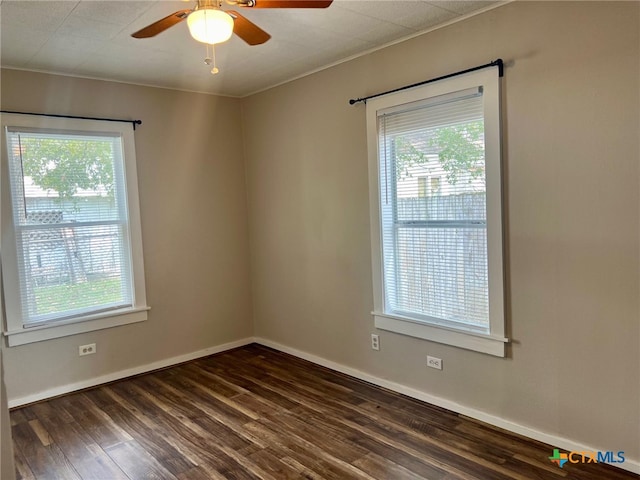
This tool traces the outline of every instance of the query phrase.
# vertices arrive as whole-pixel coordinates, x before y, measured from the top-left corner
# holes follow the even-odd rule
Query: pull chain
[[[218,69],[216,64],[215,47],[213,44],[206,44],[206,56],[204,62],[207,66],[212,66],[211,73],[213,75],[219,73],[219,69]],[[211,46],[211,52],[209,49]]]

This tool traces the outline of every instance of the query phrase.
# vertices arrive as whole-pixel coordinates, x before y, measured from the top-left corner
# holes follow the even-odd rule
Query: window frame
[[[149,307],[147,306],[142,243],[142,239],[133,125],[126,123],[68,118],[64,118],[3,113],[0,117],[2,159],[0,175],[1,179],[1,221],[2,235],[0,255],[2,266],[2,287],[4,295],[5,317],[2,334],[7,337],[8,346],[14,346],[98,330],[147,320]],[[12,128],[24,128],[33,130],[70,132],[90,135],[96,133],[120,136],[122,141],[124,180],[129,246],[131,281],[133,292],[133,302],[131,306],[119,309],[91,312],[74,317],[57,321],[53,320],[39,325],[26,325],[22,320],[22,308],[20,298],[20,283],[18,279],[18,253],[15,233],[7,150],[7,127]]]
[[[373,315],[376,328],[501,357],[505,357],[505,345],[508,341],[505,331],[503,237],[502,180],[500,102],[500,84],[497,67],[493,67],[369,99],[366,106],[369,177],[371,243],[374,306]],[[489,332],[484,332],[462,326],[443,325],[420,318],[390,312],[386,305],[384,287],[384,268],[382,252],[382,186],[380,181],[379,154],[378,112],[410,103],[424,101],[436,96],[445,95],[476,87],[482,87],[485,133],[485,166],[487,225],[487,246],[489,301]]]

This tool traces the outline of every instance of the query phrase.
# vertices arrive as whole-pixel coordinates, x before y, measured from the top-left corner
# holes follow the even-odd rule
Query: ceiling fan
[[[231,10],[222,10],[222,0],[199,0],[194,8],[179,10],[151,24],[132,34],[133,38],[147,38],[152,37],[187,19],[189,30],[192,36],[198,41],[211,45],[224,42],[234,33],[249,45],[258,45],[264,43],[270,39],[270,35],[238,12]],[[226,4],[232,5],[244,8],[327,8],[334,0],[224,0]]]

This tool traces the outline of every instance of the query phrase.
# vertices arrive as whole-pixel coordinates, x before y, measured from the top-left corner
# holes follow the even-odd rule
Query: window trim
[[[2,284],[6,314],[4,318],[3,335],[7,337],[8,346],[14,346],[145,321],[148,311],[144,273],[143,252],[133,125],[113,122],[70,118],[57,118],[16,114],[2,114],[0,118],[2,161],[1,169],[2,187],[1,207],[2,215],[0,226],[2,230]],[[17,270],[18,266],[17,251],[10,194],[6,130],[7,127],[84,132],[90,133],[95,132],[112,134],[121,136],[122,140],[124,176],[130,247],[130,260],[134,301],[132,306],[113,310],[90,313],[69,319],[30,326],[25,326],[21,320],[20,289]]]
[[[367,100],[366,112],[369,173],[371,245],[374,306],[373,315],[376,328],[501,357],[505,357],[505,344],[509,341],[505,334],[502,184],[500,117],[500,84],[497,67],[492,67]],[[379,174],[379,150],[377,112],[405,104],[426,100],[434,96],[444,95],[479,86],[483,88],[485,128],[485,158],[487,221],[487,243],[489,302],[489,333],[485,334],[465,328],[456,328],[390,312],[385,306],[382,248],[381,203],[382,193]]]

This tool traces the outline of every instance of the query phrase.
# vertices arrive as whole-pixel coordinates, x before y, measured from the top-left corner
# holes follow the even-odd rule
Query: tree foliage
[[[430,140],[429,145],[438,149],[439,161],[446,173],[447,179],[450,184],[456,184],[460,177],[464,175],[470,175],[469,180],[476,179],[484,174],[484,150],[483,141],[484,127],[481,121],[439,128]]]
[[[91,190],[97,190],[104,189],[109,197],[113,194],[114,180],[112,144],[110,140],[88,139],[65,139],[32,137],[26,136],[21,139],[21,146],[24,175],[31,177],[34,183],[43,189],[56,191],[61,199],[71,199],[80,189]]]
[[[396,169],[396,178],[399,180],[410,175],[412,167],[427,163],[429,159],[424,151],[431,149],[438,151],[438,160],[446,174],[448,183],[454,185],[462,178],[467,178],[469,182],[480,177],[484,174],[484,154],[483,137],[484,129],[482,120],[468,123],[438,128],[431,133],[427,141],[422,140],[413,142],[405,136],[394,137],[394,145]]]
[[[412,144],[410,140],[403,136],[398,136],[394,138],[394,144],[393,146],[395,155],[396,177],[397,180],[410,176],[410,170],[415,166],[423,164],[428,161],[427,156]]]

